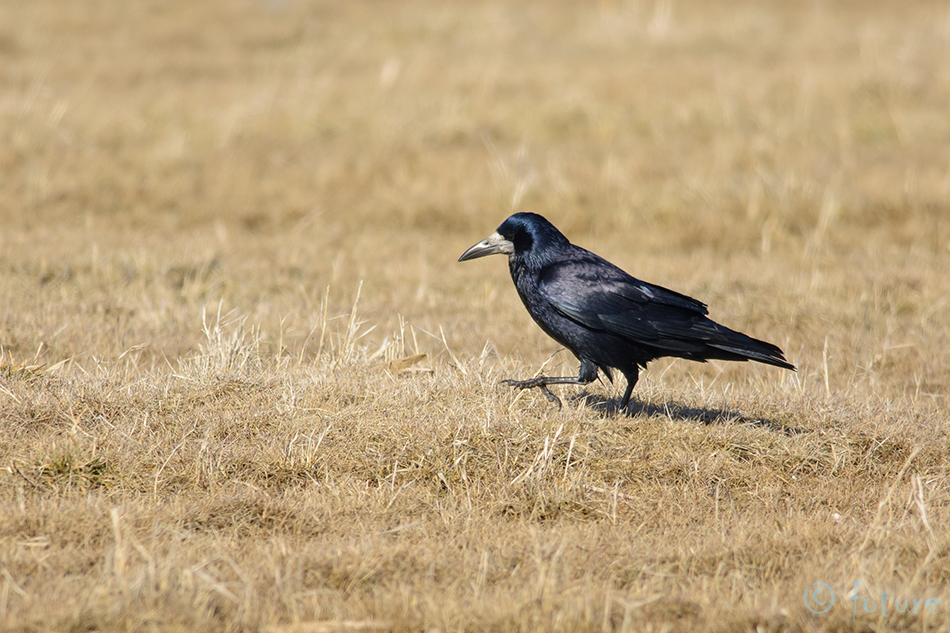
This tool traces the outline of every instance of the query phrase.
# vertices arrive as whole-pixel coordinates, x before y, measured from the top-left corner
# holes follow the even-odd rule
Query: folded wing
[[[708,311],[705,304],[680,293],[636,279],[605,260],[580,248],[569,258],[546,266],[539,278],[539,288],[542,295],[558,313],[591,330],[609,333],[647,348],[655,348],[657,356],[672,355],[695,359],[716,358],[727,360],[753,360],[790,368],[779,348],[724,327],[707,318]]]

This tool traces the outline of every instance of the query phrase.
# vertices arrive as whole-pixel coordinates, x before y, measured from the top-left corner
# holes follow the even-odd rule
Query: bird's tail
[[[723,360],[751,360],[795,371],[795,366],[787,362],[783,352],[778,346],[720,326],[717,329],[717,336],[707,342],[708,347],[716,351],[708,357]]]

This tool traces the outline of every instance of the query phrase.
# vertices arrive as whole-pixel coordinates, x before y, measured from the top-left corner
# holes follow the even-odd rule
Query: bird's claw
[[[549,390],[543,377],[538,377],[533,379],[523,380],[506,379],[501,381],[501,384],[509,385],[520,390],[532,388],[539,388],[541,391],[550,402],[556,403],[559,409],[563,407],[559,398]]]
[[[562,404],[559,398],[548,389],[547,386],[543,384],[539,386],[541,391],[547,398],[551,402],[555,402],[560,410],[562,408]]]
[[[520,389],[532,388],[541,385],[543,381],[539,378],[534,378],[526,380],[506,379],[502,380],[501,379],[500,384],[505,384]]]

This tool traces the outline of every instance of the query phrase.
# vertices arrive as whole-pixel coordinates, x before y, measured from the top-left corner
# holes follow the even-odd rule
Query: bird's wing
[[[681,339],[683,333],[694,328],[699,319],[708,313],[706,305],[685,295],[636,279],[598,256],[586,252],[582,255],[545,266],[539,278],[539,289],[543,297],[562,315],[590,329],[607,332],[648,345],[661,346],[686,352],[694,350],[696,344]]]

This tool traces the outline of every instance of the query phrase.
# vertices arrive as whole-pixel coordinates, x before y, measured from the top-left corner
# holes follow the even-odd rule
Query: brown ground
[[[944,2],[513,2],[91,1],[0,2],[0,629],[15,631],[811,631],[950,631],[950,149],[950,10]],[[499,257],[456,265],[460,252],[492,231],[513,209],[543,213],[573,239],[640,277],[706,300],[717,321],[782,345],[798,374],[752,364],[656,362],[640,381],[636,416],[614,415],[622,385],[559,389],[566,407],[497,385],[502,378],[575,372],[577,363],[529,321]],[[918,613],[864,612],[883,592],[918,605]],[[835,606],[819,616],[804,604],[818,581],[835,590]]]

